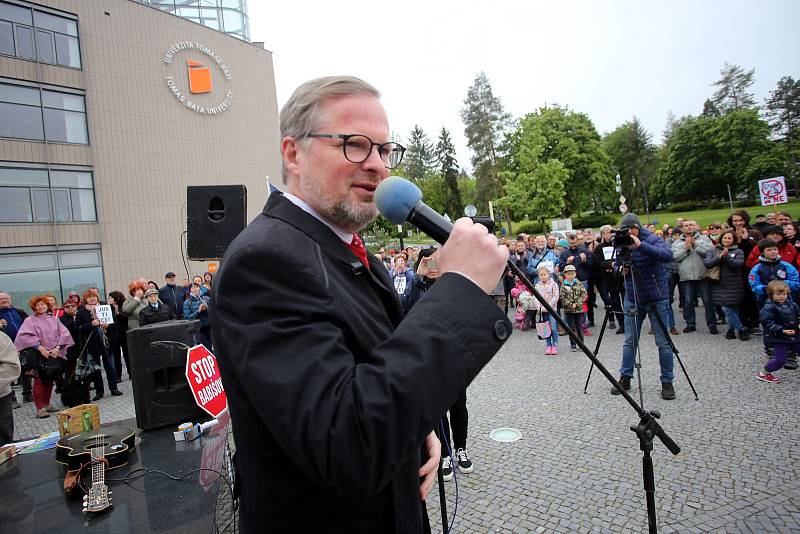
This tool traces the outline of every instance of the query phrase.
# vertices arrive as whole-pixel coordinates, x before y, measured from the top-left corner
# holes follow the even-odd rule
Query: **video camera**
[[[631,237],[629,232],[630,228],[622,228],[615,231],[613,239],[613,246],[616,248],[626,248],[633,244],[633,238]]]

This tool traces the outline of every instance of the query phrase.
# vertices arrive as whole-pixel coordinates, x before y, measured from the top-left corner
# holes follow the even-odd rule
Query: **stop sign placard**
[[[215,357],[203,344],[192,347],[188,350],[185,373],[197,405],[213,417],[217,418],[228,409],[227,395],[224,390],[218,365]]]

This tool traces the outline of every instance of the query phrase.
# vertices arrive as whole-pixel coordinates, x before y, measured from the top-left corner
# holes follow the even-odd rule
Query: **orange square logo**
[[[210,93],[212,90],[211,72],[209,66],[205,65],[193,60],[187,60],[189,87],[191,93],[195,94]]]

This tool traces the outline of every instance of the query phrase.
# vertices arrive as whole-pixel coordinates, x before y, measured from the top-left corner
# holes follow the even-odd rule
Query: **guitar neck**
[[[105,463],[101,461],[97,461],[92,464],[92,484],[105,484]]]

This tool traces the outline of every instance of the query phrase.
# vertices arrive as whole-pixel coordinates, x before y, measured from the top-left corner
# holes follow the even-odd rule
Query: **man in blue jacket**
[[[183,315],[184,301],[186,297],[183,287],[176,286],[176,277],[175,273],[170,271],[165,274],[165,285],[159,289],[159,299],[170,307],[175,313],[177,318],[181,319]]]
[[[667,336],[661,327],[668,324],[668,313],[669,301],[667,264],[672,261],[672,252],[667,242],[642,227],[636,214],[628,213],[621,219],[620,230],[628,229],[632,242],[627,247],[630,251],[630,268],[624,266],[621,260],[621,249],[617,250],[617,265],[622,268],[625,282],[625,297],[623,302],[625,327],[625,335],[619,381],[625,390],[630,390],[634,369],[636,346],[640,338],[641,327],[645,317],[649,316],[658,349],[661,372],[662,398],[666,400],[676,399],[673,384],[673,354]],[[611,394],[620,394],[616,388],[612,388]],[[656,314],[661,318],[660,323]]]

